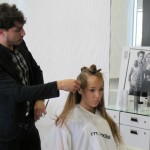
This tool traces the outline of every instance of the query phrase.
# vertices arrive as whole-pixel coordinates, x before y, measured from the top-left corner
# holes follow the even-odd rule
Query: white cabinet
[[[120,112],[119,111],[111,110],[107,109],[107,112],[118,125],[120,121]]]
[[[127,125],[141,128],[146,129],[148,129],[149,131],[150,127],[150,117],[141,115],[139,114],[135,114],[123,112],[120,112],[120,124],[124,124]]]
[[[149,117],[135,114],[123,112],[120,112],[120,130],[123,137],[124,141],[127,145],[129,145],[140,148],[144,150],[150,150],[150,119]]]
[[[114,120],[119,126],[121,134],[123,138],[126,145],[128,145],[132,146],[136,148],[139,148],[143,150],[150,150],[150,119],[149,115],[141,114],[137,114],[133,112],[121,111],[113,109],[111,109],[107,108],[107,112]]]

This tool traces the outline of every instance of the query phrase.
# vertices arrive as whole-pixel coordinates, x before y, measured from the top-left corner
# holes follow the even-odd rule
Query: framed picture
[[[141,90],[142,86],[142,81],[143,83],[144,79],[148,80],[148,76],[150,73],[150,72],[147,71],[150,71],[150,47],[134,47],[132,48],[124,47],[122,52],[121,63],[120,73],[119,80],[119,84],[118,89],[121,89],[130,91],[130,88],[133,88],[129,86],[131,86],[132,84],[133,87],[135,91]],[[145,72],[146,71],[148,72]],[[132,92],[131,93],[132,95]]]
[[[134,101],[135,96],[139,96],[140,97],[139,101],[143,101],[148,98],[148,93],[150,93],[150,47],[135,47],[131,48],[127,47],[124,47],[122,53],[121,60],[121,64],[119,82],[118,91],[120,90],[124,91],[128,91],[128,98],[130,101]],[[119,92],[118,96],[120,94]]]

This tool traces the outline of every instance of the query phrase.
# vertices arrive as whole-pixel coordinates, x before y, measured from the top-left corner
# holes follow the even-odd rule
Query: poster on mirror
[[[121,65],[120,74],[118,91],[120,90],[124,91],[128,91],[128,107],[135,107],[135,106],[134,102],[136,97],[137,102],[137,106],[139,102],[147,103],[148,95],[150,92],[150,47],[139,47],[130,48],[124,47],[122,52]],[[119,92],[118,95],[120,95]]]

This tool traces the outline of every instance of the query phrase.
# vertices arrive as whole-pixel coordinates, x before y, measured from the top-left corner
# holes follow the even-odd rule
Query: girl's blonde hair
[[[67,119],[68,115],[70,112],[75,106],[75,105],[80,103],[81,99],[81,95],[80,95],[77,90],[76,92],[70,92],[67,98],[67,100],[65,104],[64,108],[62,112],[57,119],[55,123],[57,124],[55,125],[62,125]],[[113,137],[114,137],[116,144],[118,144],[122,142],[122,138],[121,138],[119,130],[116,124],[112,119],[107,113],[105,108],[104,97],[103,95],[102,98],[97,108],[100,112],[101,116],[105,119],[106,119],[111,129]],[[103,74],[99,71],[101,71],[101,69],[97,70],[96,65],[91,65],[89,68],[85,67],[81,68],[81,73],[78,75],[77,80],[79,80],[81,83],[81,88],[84,90],[86,88],[87,84],[87,80],[88,76],[93,75],[98,77],[99,79],[104,81],[103,78]]]

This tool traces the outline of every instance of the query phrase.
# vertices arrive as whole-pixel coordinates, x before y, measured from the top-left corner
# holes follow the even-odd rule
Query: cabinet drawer
[[[125,144],[140,148],[144,150],[149,150],[150,148],[149,144],[150,138],[150,131],[142,129],[129,126],[124,125],[120,125],[120,131],[123,137],[123,139],[125,143]]]
[[[120,112],[120,124],[122,124],[132,126],[141,128],[146,129],[150,129],[150,117],[146,116],[145,116],[134,114],[122,112]]]
[[[109,109],[106,110],[107,112],[118,125],[119,123],[119,111],[107,110]]]

